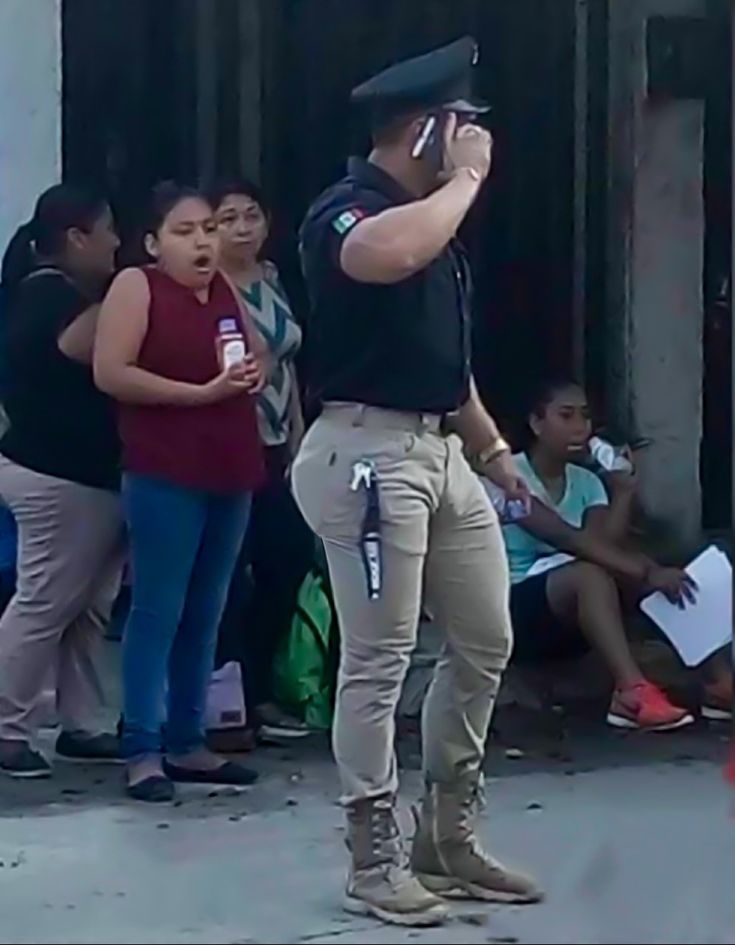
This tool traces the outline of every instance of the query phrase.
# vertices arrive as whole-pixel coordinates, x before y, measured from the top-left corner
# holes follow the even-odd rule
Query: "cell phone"
[[[430,114],[424,121],[411,153],[413,158],[417,160],[422,158],[435,135],[438,122],[438,117],[434,114]]]
[[[444,125],[441,121],[439,114],[432,112],[426,118],[423,123],[411,153],[413,158],[418,160],[425,156],[429,151],[436,152],[438,147],[440,147],[440,138]]]

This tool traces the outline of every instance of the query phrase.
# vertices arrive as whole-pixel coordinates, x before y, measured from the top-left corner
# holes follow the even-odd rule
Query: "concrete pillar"
[[[704,0],[613,0],[611,7],[611,126],[612,158],[609,247],[610,279],[611,400],[618,423],[629,431],[653,441],[641,458],[642,496],[647,514],[666,523],[680,542],[695,542],[701,528],[700,448],[702,434],[704,197],[703,183],[704,102],[697,100],[650,101],[646,94],[646,22],[649,16],[706,15]]]
[[[0,158],[0,247],[2,251],[18,225],[30,217],[36,197],[41,191],[59,180],[61,165],[61,0],[0,0]]]
[[[672,523],[682,541],[696,540],[701,525],[700,450],[702,432],[704,207],[703,202],[703,103],[686,101],[645,108],[641,122],[635,192],[636,210],[634,223],[630,339],[632,410],[637,430],[653,442],[642,458],[643,499],[650,514]]]

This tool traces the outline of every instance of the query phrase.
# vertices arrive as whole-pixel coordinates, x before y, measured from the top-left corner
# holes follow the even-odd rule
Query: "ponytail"
[[[52,259],[65,251],[68,230],[76,228],[88,233],[103,213],[107,205],[106,201],[97,194],[69,184],[57,184],[44,192],[38,199],[32,220],[19,228],[11,240],[4,254],[0,270],[0,285],[4,302],[15,292],[19,284],[33,269],[41,259]]]
[[[2,260],[0,272],[0,289],[4,302],[12,296],[20,283],[32,270],[36,263],[35,240],[35,228],[33,222],[29,221],[18,228],[8,245]]]

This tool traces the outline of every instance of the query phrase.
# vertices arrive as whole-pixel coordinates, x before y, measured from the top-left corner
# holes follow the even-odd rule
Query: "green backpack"
[[[300,588],[290,631],[279,650],[274,665],[274,695],[277,703],[295,714],[315,731],[329,731],[332,722],[339,655],[339,638],[335,613],[326,573],[316,567],[308,573]]]

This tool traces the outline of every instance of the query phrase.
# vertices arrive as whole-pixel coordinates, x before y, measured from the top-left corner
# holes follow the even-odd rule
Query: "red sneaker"
[[[687,710],[673,705],[663,691],[647,680],[627,690],[615,690],[606,721],[613,727],[630,730],[667,731],[681,728],[694,723],[694,718]]]
[[[735,788],[735,742],[734,742],[731,749],[730,759],[725,769],[725,776],[730,785]]]

